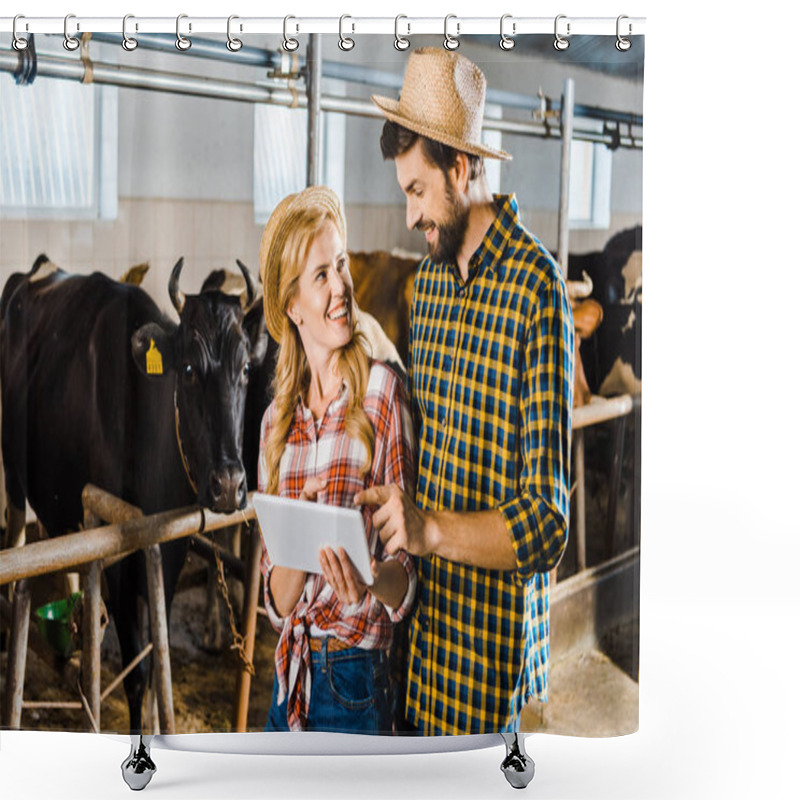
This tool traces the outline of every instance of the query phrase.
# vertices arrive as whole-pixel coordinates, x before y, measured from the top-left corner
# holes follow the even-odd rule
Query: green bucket
[[[70,623],[74,608],[82,599],[82,593],[78,592],[65,599],[49,603],[38,608],[35,612],[39,632],[51,648],[59,655],[65,658],[69,658],[76,648],[71,634]]]

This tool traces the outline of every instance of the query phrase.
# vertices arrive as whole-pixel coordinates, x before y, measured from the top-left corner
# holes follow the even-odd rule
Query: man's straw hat
[[[298,193],[289,195],[283,199],[273,211],[263,231],[259,254],[260,276],[263,289],[263,299],[266,324],[269,334],[276,342],[280,342],[283,326],[284,312],[278,304],[282,265],[281,260],[282,254],[290,234],[305,213],[311,210],[318,210],[332,217],[343,238],[343,243],[346,238],[346,223],[339,198],[333,190],[323,186],[311,186]]]
[[[469,154],[506,160],[513,157],[504,151],[492,148],[482,143],[481,130],[484,114],[486,79],[481,70],[467,58],[442,48],[427,47],[414,50],[409,57],[399,101],[374,94],[371,99],[388,119],[414,132]]]

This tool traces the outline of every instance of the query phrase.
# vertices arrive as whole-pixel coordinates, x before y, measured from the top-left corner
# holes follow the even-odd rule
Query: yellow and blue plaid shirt
[[[569,507],[569,466],[573,373],[573,324],[569,300],[559,267],[541,243],[521,225],[515,196],[495,196],[496,218],[469,262],[468,280],[464,283],[455,264],[434,263],[426,256],[417,271],[411,315],[411,360],[412,410],[419,441],[419,464],[416,500],[421,509],[464,511],[497,509],[503,514],[516,556],[516,571],[496,571],[453,562],[435,555],[418,559],[418,599],[409,630],[409,678],[406,701],[408,719],[424,734],[486,733],[507,730],[515,725],[524,704],[531,698],[547,700],[549,645],[549,571],[555,567],[566,545]]]

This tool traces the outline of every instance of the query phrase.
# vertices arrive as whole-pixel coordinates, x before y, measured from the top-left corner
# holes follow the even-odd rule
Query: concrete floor
[[[638,728],[638,683],[598,649],[571,653],[551,664],[549,700],[547,704],[531,704],[523,711],[521,730],[591,737],[617,736],[635,732]]]

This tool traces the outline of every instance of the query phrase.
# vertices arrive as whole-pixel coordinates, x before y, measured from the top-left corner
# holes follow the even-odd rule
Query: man
[[[406,712],[409,723],[422,734],[518,731],[521,711],[528,699],[547,699],[549,644],[549,572],[557,565],[567,542],[573,336],[570,306],[559,267],[540,242],[521,225],[515,196],[491,196],[483,169],[483,157],[510,159],[508,154],[480,143],[486,80],[478,67],[464,57],[439,48],[423,48],[410,55],[399,102],[376,96],[372,98],[387,118],[380,141],[384,158],[394,160],[398,182],[406,197],[408,227],[425,232],[429,253],[417,270],[411,316],[410,374],[414,420],[419,440],[419,471],[415,506],[397,487],[373,487],[356,496],[355,503],[379,506],[372,517],[389,552],[402,548],[418,557],[418,601],[410,624]]]
[[[410,624],[406,712],[409,723],[422,734],[518,731],[521,710],[529,699],[547,700],[549,644],[549,571],[556,566],[567,543],[573,335],[569,301],[558,266],[539,241],[521,225],[515,196],[491,196],[482,159],[511,157],[480,143],[486,82],[482,72],[466,58],[439,48],[423,48],[410,55],[399,101],[372,97],[387,119],[380,141],[384,159],[394,159],[398,182],[406,197],[406,225],[424,232],[429,248],[415,278],[411,320],[410,374],[414,420],[419,439],[419,473],[415,506],[394,486],[373,487],[355,497],[356,502],[379,506],[372,517],[389,552],[403,547],[418,558],[418,601]]]

